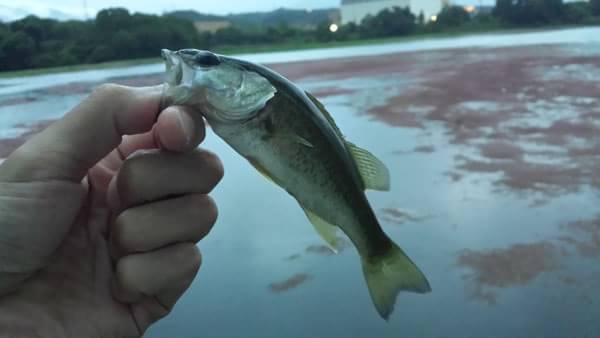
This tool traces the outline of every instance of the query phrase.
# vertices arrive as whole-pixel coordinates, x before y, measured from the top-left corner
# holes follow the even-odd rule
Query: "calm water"
[[[349,140],[372,151],[388,165],[392,176],[392,189],[389,193],[369,192],[368,196],[386,231],[403,248],[428,276],[434,292],[427,295],[400,294],[394,314],[387,323],[378,317],[370,301],[356,251],[350,247],[334,257],[320,250],[322,243],[293,199],[259,175],[250,165],[213,134],[209,134],[203,146],[219,154],[226,169],[225,179],[213,194],[220,207],[220,218],[211,235],[200,244],[204,258],[200,275],[169,317],[150,329],[146,337],[273,337],[355,338],[440,337],[600,337],[600,248],[600,195],[597,183],[584,181],[577,188],[557,191],[508,189],[502,183],[508,172],[463,170],[461,180],[454,180],[449,173],[457,169],[457,156],[477,156],[482,138],[456,144],[444,123],[431,121],[421,128],[394,125],[366,112],[370,108],[384,104],[390,97],[409,90],[414,79],[385,75],[366,75],[350,80],[324,74],[301,80],[299,84],[310,90],[333,88],[355,90],[353,94],[324,95],[323,100]],[[19,135],[26,128],[20,124],[59,117],[81,99],[82,95],[49,96],[38,102],[0,107],[0,138],[10,138]],[[600,41],[598,28],[538,34],[549,42],[574,44],[568,48],[578,50],[578,56],[596,54]],[[544,114],[546,107],[528,119],[531,126],[545,126],[563,118],[577,120],[589,111],[561,109],[560,102],[547,101],[561,112],[560,117]],[[589,101],[592,133],[578,139],[579,145],[593,147],[600,143],[597,101]],[[424,42],[420,48],[427,50],[434,46],[460,46],[465,43],[486,45],[491,36]],[[502,36],[502,41],[527,41],[532,44],[530,35]],[[514,139],[514,144],[533,150],[536,145],[528,139]],[[599,154],[583,157],[596,169],[600,167]],[[409,44],[405,47],[376,46],[372,50],[419,48]],[[532,150],[515,163],[531,162]],[[332,51],[299,52],[308,57]],[[538,150],[548,148],[546,143],[538,142]],[[550,169],[539,165],[540,176]],[[489,106],[470,104],[479,110]],[[599,77],[585,80],[597,83]]]

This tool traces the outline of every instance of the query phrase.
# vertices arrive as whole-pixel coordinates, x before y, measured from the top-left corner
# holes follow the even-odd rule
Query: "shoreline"
[[[481,31],[474,30],[470,31],[458,31],[426,33],[404,36],[369,39],[362,39],[346,41],[314,42],[303,43],[299,49],[297,43],[293,42],[271,45],[241,46],[237,47],[225,46],[214,49],[218,54],[237,55],[272,53],[282,53],[308,51],[319,49],[328,49],[350,47],[361,47],[375,45],[397,44],[424,41],[437,40],[476,36],[489,36],[511,34],[543,33],[548,32],[599,27],[597,26],[573,26],[558,26],[538,28],[503,28]],[[0,80],[56,74],[70,73],[91,70],[114,69],[144,65],[159,64],[161,60],[159,56],[149,58],[117,60],[93,64],[82,64],[45,68],[37,68],[21,70],[0,72]],[[0,83],[0,88],[8,86]]]

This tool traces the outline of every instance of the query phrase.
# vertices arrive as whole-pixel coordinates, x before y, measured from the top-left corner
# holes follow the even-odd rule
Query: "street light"
[[[339,28],[337,24],[334,23],[329,26],[329,28],[330,32],[334,33],[338,31]]]

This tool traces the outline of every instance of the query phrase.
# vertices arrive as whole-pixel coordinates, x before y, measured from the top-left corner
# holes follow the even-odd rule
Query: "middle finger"
[[[209,233],[217,218],[217,207],[211,198],[207,195],[191,194],[175,198],[151,203],[125,210],[116,218],[112,225],[111,238],[111,246],[114,251],[115,256],[151,251],[175,243],[187,242],[196,243]]]
[[[206,150],[198,149],[188,153],[175,153],[153,150],[135,154],[126,160],[115,177],[111,180],[108,191],[108,199],[112,210],[117,214],[121,211],[133,206],[139,205],[173,196],[188,194],[207,194],[213,189],[223,176],[223,167],[217,156]]]

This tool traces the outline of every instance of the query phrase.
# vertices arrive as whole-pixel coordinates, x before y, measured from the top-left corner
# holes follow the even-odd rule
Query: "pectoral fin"
[[[355,145],[349,142],[346,142],[347,147],[355,161],[364,184],[364,189],[369,189],[383,191],[389,191],[390,187],[390,176],[389,171],[383,162],[377,158],[370,152]]]
[[[269,181],[277,185],[279,185],[268,171],[255,159],[251,157],[248,157],[247,159],[259,173]]]
[[[313,225],[318,234],[324,239],[328,246],[333,252],[337,254],[339,250],[339,240],[337,236],[338,227],[327,222],[312,212],[304,208],[303,209],[309,220]]]
[[[307,147],[312,148],[314,147],[314,145],[304,138],[296,134],[287,134],[288,138],[289,137],[297,143],[301,144]]]

